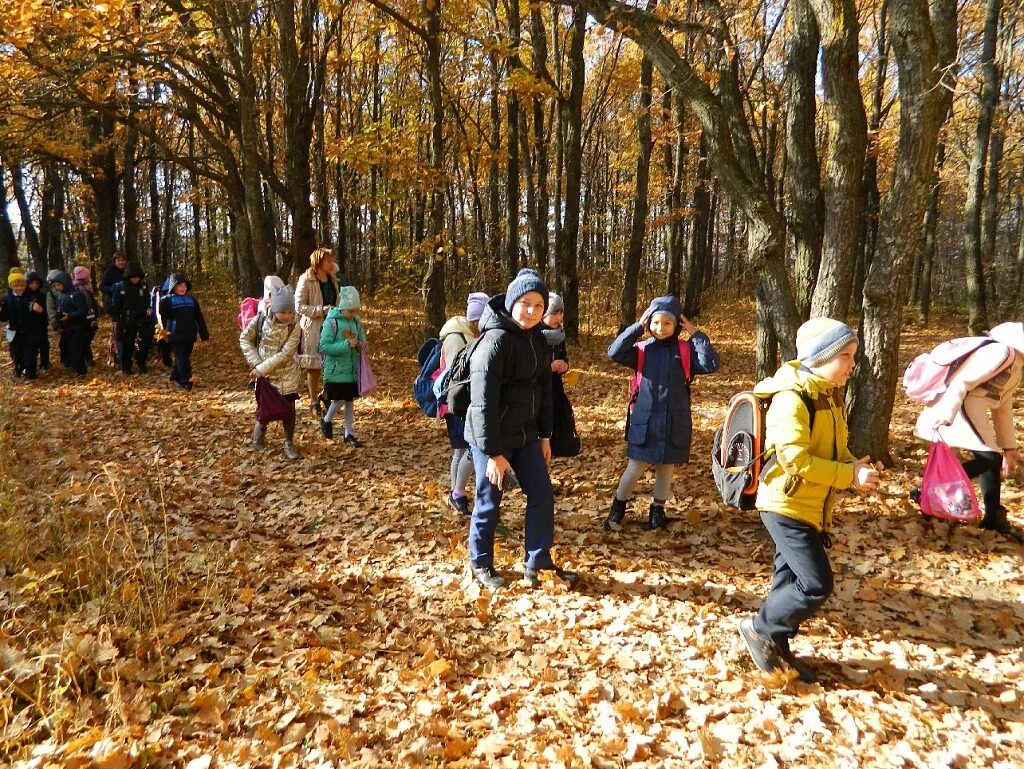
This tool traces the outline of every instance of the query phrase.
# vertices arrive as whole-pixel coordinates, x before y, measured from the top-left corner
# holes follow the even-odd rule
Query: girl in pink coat
[[[962,463],[968,477],[979,478],[984,514],[980,528],[994,530],[1018,542],[1024,542],[1021,532],[1008,522],[1006,508],[1000,503],[1001,477],[1012,474],[1020,463],[1012,409],[1013,395],[1021,381],[1024,370],[1024,323],[1008,322],[994,327],[988,334],[995,341],[980,348],[966,358],[954,371],[942,396],[934,403],[923,410],[916,423],[915,434],[924,440],[934,441],[937,436],[951,446],[970,451],[973,456]]]

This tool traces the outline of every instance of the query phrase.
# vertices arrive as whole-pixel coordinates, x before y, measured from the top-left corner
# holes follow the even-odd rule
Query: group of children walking
[[[478,584],[495,591],[507,582],[494,563],[494,542],[504,494],[515,482],[526,495],[523,580],[536,587],[545,573],[572,586],[580,576],[554,562],[554,493],[548,468],[559,431],[575,433],[574,422],[559,424],[554,403],[565,397],[560,378],[570,370],[562,328],[563,303],[534,270],[523,269],[501,295],[469,294],[465,314],[451,318],[441,329],[439,375],[466,354],[468,408],[457,414],[451,398],[438,402],[451,448],[449,507],[468,518],[469,573]],[[881,476],[869,458],[850,454],[843,390],[853,372],[858,339],[848,324],[819,317],[801,324],[796,337],[797,357],[754,387],[754,394],[770,402],[765,417],[765,459],[755,502],[763,525],[774,544],[774,571],[770,590],[757,613],[740,621],[740,637],[755,664],[767,673],[785,667],[805,682],[816,681],[814,669],[791,651],[790,642],[833,592],[833,574],[828,556],[837,489],[874,490]],[[297,301],[295,290],[269,275],[257,313],[243,324],[239,339],[258,401],[251,446],[262,450],[270,422],[283,422],[285,457],[295,459],[296,402],[307,377],[309,318],[316,317],[323,390],[313,398],[323,436],[333,439],[335,416],[344,414],[344,442],[357,449],[363,445],[354,435],[354,402],[359,395],[360,364],[368,338],[359,316],[360,298],[356,288],[332,282],[336,272],[321,253],[313,255],[308,280],[317,282],[317,301]],[[625,433],[626,462],[604,521],[605,531],[620,531],[636,486],[648,467],[654,467],[653,500],[646,513],[649,530],[665,529],[674,468],[689,461],[692,433],[690,387],[694,376],[715,373],[721,361],[708,336],[694,325],[674,296],[655,298],[637,322],[625,329],[608,347],[609,359],[633,371]],[[932,432],[965,423],[978,440],[968,446],[976,455],[964,465],[982,478],[987,518],[982,524],[1018,540],[999,502],[999,472],[1010,473],[1018,461],[1009,401],[1024,372],[1024,325],[1014,322],[992,330],[1014,360],[1000,368],[1000,380],[967,374],[952,381],[949,397],[921,416]],[[60,331],[61,358],[82,374],[96,307],[87,295],[88,273],[47,275],[47,288],[37,274],[11,271],[9,294],[0,302],[17,374],[32,379],[49,365],[47,324]],[[196,337],[209,338],[203,315],[184,275],[171,275],[154,306],[137,265],[125,265],[121,279],[111,284],[106,306],[115,323],[124,371],[144,370],[153,328],[159,319],[173,357],[172,380],[191,388],[190,356]],[[997,420],[992,430],[981,424],[987,408]],[[468,490],[470,474],[476,476],[472,506]]]
[[[50,371],[50,333],[56,333],[60,364],[82,377],[95,363],[93,344],[104,311],[112,318],[111,354],[125,374],[130,374],[134,365],[140,373],[146,373],[149,353],[155,338],[159,340],[162,360],[171,370],[170,379],[185,389],[192,389],[191,353],[197,338],[208,339],[209,335],[199,303],[190,293],[191,285],[181,273],[172,273],[158,290],[148,290],[141,267],[118,256],[103,277],[102,287],[104,298],[102,307],[93,294],[90,269],[76,266],[70,274],[60,270],[48,271],[45,280],[36,272],[23,273],[19,267],[12,268],[8,275],[8,293],[0,298],[0,321],[7,323],[6,337],[16,379],[33,380]]]

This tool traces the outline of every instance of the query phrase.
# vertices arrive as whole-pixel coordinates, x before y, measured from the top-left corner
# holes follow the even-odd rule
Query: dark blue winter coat
[[[66,289],[57,296],[57,317],[61,328],[66,330],[80,326],[87,326],[89,311],[89,304],[86,295],[78,288]]]
[[[521,328],[504,307],[505,294],[492,297],[479,322],[481,338],[470,359],[471,395],[464,434],[465,440],[489,456],[495,456],[552,435],[551,362],[550,348],[541,333],[541,323],[528,331]]]
[[[188,293],[181,295],[171,293],[161,299],[160,304],[160,316],[166,330],[170,331],[169,342],[194,342],[198,336],[204,341],[208,341],[209,333],[198,301]]]
[[[644,368],[635,405],[628,421],[627,458],[655,464],[676,464],[688,462],[692,435],[690,388],[686,382],[680,356],[678,321],[676,334],[664,340],[651,340],[645,348]],[[608,355],[614,361],[635,370],[638,362],[637,343],[645,331],[645,325],[637,322],[623,331],[609,346]],[[719,367],[719,358],[706,334],[698,331],[690,337],[691,375],[714,373]],[[677,299],[662,296],[652,303],[652,309],[668,312],[677,318],[682,312]]]

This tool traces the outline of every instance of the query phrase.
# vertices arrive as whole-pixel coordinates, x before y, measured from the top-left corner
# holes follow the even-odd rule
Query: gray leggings
[[[452,491],[458,491],[464,494],[466,493],[468,482],[470,475],[473,471],[473,463],[471,453],[469,449],[453,449],[450,472],[451,476],[451,487]]]
[[[636,484],[648,467],[648,463],[639,460],[629,459],[625,470],[622,475],[615,496],[618,501],[629,501]],[[671,464],[657,464],[655,468],[655,481],[653,493],[654,499],[663,502],[671,496],[672,478],[675,465]]]

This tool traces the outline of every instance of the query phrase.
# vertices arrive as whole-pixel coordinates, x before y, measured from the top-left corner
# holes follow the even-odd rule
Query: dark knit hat
[[[829,318],[823,317],[810,319],[800,326],[796,336],[797,356],[800,362],[808,366],[822,365],[837,355],[850,344],[857,341],[856,335],[846,323]]]
[[[541,293],[546,308],[548,302],[549,294],[548,288],[537,271],[530,268],[522,268],[506,289],[504,306],[507,311],[511,312],[513,305],[524,295],[531,292]]]
[[[143,272],[139,264],[135,262],[130,262],[125,268],[122,276],[125,281],[133,277],[143,277]]]

